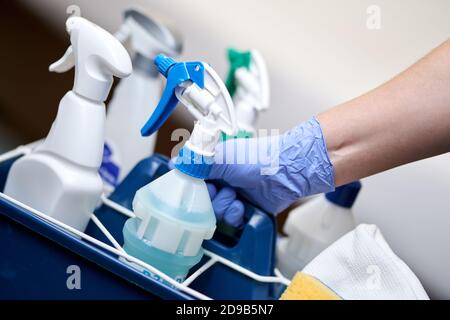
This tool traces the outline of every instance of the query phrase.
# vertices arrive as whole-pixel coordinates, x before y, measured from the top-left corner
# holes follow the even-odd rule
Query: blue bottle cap
[[[208,179],[211,168],[214,163],[214,157],[210,157],[204,156],[194,152],[185,146],[179,150],[179,154],[175,162],[175,168],[184,173],[190,176],[201,179]]]
[[[173,58],[169,57],[166,56],[162,54],[158,54],[155,59],[154,62],[154,63],[157,67],[159,72],[165,77],[167,77],[168,72],[170,68],[171,67],[177,63]]]
[[[336,188],[334,192],[327,193],[325,196],[327,200],[339,206],[346,208],[351,208],[353,205],[362,186],[361,181],[355,181],[348,184]]]

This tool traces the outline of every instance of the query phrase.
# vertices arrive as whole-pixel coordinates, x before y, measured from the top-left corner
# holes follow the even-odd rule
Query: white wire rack
[[[112,246],[88,235],[61,222],[10,197],[5,194],[0,192],[0,197],[10,202],[55,225],[109,252],[150,272],[164,280],[169,284],[182,292],[190,295],[195,298],[203,300],[211,300],[211,298],[200,292],[189,287],[192,282],[207,270],[217,263],[222,264],[256,281],[264,283],[279,283],[287,286],[290,284],[290,280],[283,276],[279,270],[275,268],[274,272],[275,276],[264,276],[253,272],[227,259],[208,250],[204,250],[204,254],[210,259],[181,283],[178,282],[158,269],[132,256],[128,255],[107,229],[93,213],[91,219],[106,237],[111,242]],[[13,150],[0,155],[0,163],[16,157],[28,154],[40,142],[38,141],[24,146],[20,146]],[[130,210],[110,200],[103,194],[101,200],[103,204],[128,217],[135,217],[134,213]]]

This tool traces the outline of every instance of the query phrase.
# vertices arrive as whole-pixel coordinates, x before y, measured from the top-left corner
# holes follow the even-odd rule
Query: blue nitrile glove
[[[248,139],[230,139],[216,147],[215,163],[208,178],[212,180],[222,180],[227,186],[218,191],[209,186],[213,201],[213,207],[218,217],[236,226],[241,223],[244,211],[242,205],[238,205],[234,194],[229,187],[234,187],[239,194],[268,213],[277,214],[301,197],[327,192],[334,191],[334,170],[328,155],[324,139],[318,119],[314,118],[303,123],[280,136]],[[214,201],[220,195],[219,200]]]
[[[215,214],[218,221],[223,221],[228,224],[232,226],[239,227],[243,222],[244,206],[242,202],[236,199],[236,193],[234,189],[229,187],[223,187],[218,192],[215,185],[211,183],[207,183],[208,190],[210,195]]]

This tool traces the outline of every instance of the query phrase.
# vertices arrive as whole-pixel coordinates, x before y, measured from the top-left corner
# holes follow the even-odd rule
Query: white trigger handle
[[[217,128],[229,135],[234,135],[237,131],[237,124],[233,102],[226,88],[221,79],[218,75],[207,63],[203,63],[205,68],[204,85],[204,89],[199,88],[194,82],[187,81],[180,86],[176,88],[175,93],[178,99],[198,121],[206,117],[212,117],[212,120],[216,122]]]

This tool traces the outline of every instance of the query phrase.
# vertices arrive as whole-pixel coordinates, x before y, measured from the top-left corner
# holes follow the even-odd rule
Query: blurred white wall
[[[182,30],[185,41],[184,58],[207,60],[222,74],[226,73],[225,47],[231,45],[241,48],[257,48],[264,54],[270,70],[272,94],[272,107],[261,119],[259,127],[287,129],[328,108],[370,90],[398,73],[450,36],[450,0],[347,0],[343,1],[323,0],[283,0],[261,1],[255,0],[199,1],[153,0],[149,1],[91,0],[22,0],[38,11],[50,23],[64,33],[65,9],[70,3],[81,6],[83,16],[112,31],[116,30],[121,20],[121,10],[134,3],[171,20]],[[363,190],[355,209],[358,221],[377,223],[393,248],[411,267],[421,280],[432,297],[450,299],[450,155],[445,155],[392,170],[364,180]],[[366,25],[367,9],[372,4],[381,8],[381,30],[369,30]],[[55,60],[62,53],[55,52]]]

